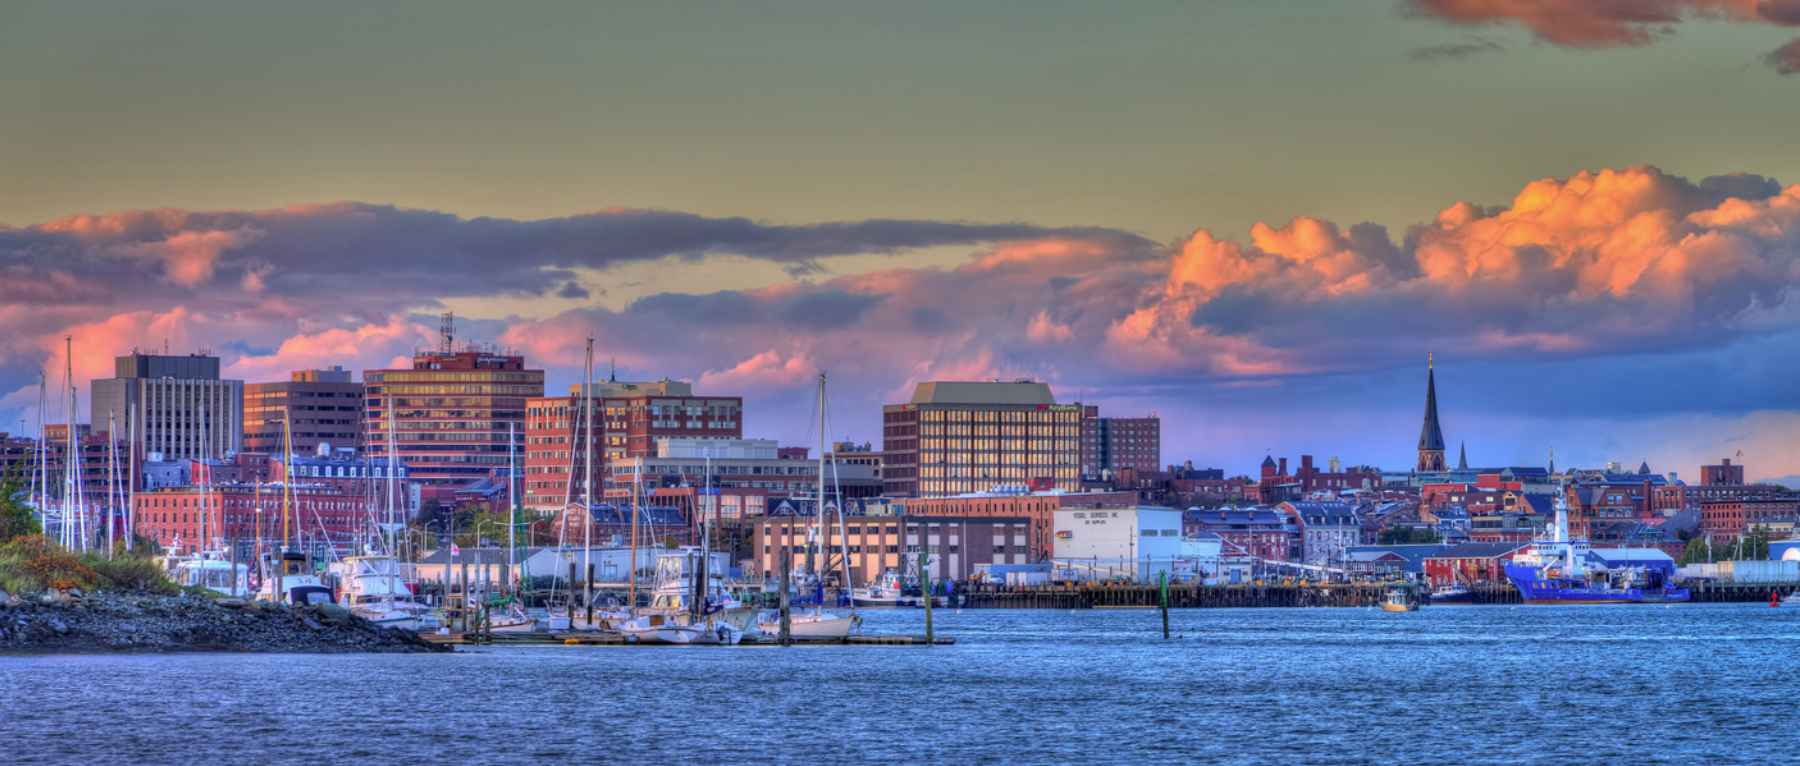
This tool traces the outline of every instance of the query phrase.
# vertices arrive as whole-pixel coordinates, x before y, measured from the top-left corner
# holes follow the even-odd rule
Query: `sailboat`
[[[810,610],[790,610],[788,630],[790,636],[797,639],[823,640],[844,639],[860,624],[860,618],[853,609],[847,614],[825,609],[823,603],[823,584],[829,568],[829,551],[825,544],[827,527],[826,512],[826,495],[825,436],[827,432],[826,413],[826,376],[822,373],[818,377],[819,441],[819,461],[816,498],[817,506],[816,538],[814,544],[819,555],[817,575],[821,602]],[[781,631],[781,618],[779,612],[771,611],[762,614],[758,620],[758,629],[767,635],[779,635]],[[843,560],[845,579],[842,586],[850,590],[847,549]],[[841,504],[839,509],[840,523],[843,515]]]
[[[284,547],[272,560],[263,563],[266,571],[258,598],[269,601],[296,604],[310,604],[333,603],[332,591],[312,570],[310,559],[294,547]],[[284,418],[283,428],[284,450],[284,467],[281,521],[282,529],[281,546],[288,546],[293,528],[291,522],[291,492],[293,480],[290,421]]]
[[[645,643],[691,644],[738,644],[743,637],[755,612],[732,597],[725,586],[722,573],[715,571],[711,561],[709,520],[702,516],[699,525],[701,545],[661,555],[657,561],[657,579],[650,606],[615,627],[629,641]],[[705,478],[706,488],[710,490],[710,459]]]

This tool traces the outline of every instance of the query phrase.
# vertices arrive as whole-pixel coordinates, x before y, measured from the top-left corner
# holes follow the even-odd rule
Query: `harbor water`
[[[0,657],[0,740],[14,763],[761,763],[930,762],[983,763],[1766,763],[1790,761],[1800,683],[1793,660],[1800,645],[1800,610],[1743,604],[1655,606],[1463,606],[1392,615],[1372,608],[1173,611],[1174,639],[1164,642],[1155,610],[937,611],[937,630],[958,640],[954,646],[668,647],[477,648],[452,655],[210,655]],[[922,632],[921,611],[866,611],[866,632]]]

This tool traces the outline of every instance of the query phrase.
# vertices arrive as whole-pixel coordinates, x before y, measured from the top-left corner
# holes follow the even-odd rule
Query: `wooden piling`
[[[567,616],[573,628],[576,606],[574,596],[574,585],[577,572],[577,565],[572,561],[570,561],[568,571],[568,593]]]
[[[1168,579],[1167,572],[1159,572],[1160,607],[1163,639],[1167,641],[1170,637]]]
[[[594,624],[594,612],[592,584],[594,575],[594,565],[591,561],[587,564],[586,579],[584,582],[584,593],[587,594],[585,607],[587,623],[591,626]],[[630,604],[629,608],[635,608],[635,604]]]
[[[780,591],[778,595],[779,623],[779,642],[781,646],[788,646],[792,645],[790,592],[791,588],[791,552],[784,546],[781,562],[782,572],[780,580]]]
[[[934,596],[928,566],[929,556],[928,552],[922,550],[919,557],[919,570],[921,586],[921,594],[923,599],[925,612],[925,635],[927,646],[935,645],[934,636],[933,611]]]

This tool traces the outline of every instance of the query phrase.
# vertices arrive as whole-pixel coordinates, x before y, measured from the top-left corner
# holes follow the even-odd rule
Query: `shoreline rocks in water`
[[[229,652],[359,653],[364,652],[397,653],[447,651],[412,632],[379,627],[337,606],[301,607],[184,595],[172,596],[101,593],[32,600],[0,595],[0,653]]]

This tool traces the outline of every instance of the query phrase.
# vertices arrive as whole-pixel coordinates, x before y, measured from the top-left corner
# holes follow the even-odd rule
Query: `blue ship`
[[[1551,539],[1538,541],[1505,565],[1505,574],[1527,604],[1613,604],[1686,602],[1691,592],[1672,583],[1673,565],[1666,555],[1655,551],[1656,561],[1646,556],[1634,556],[1628,551],[1592,551],[1584,540],[1571,540],[1561,493],[1557,495],[1555,527]]]

